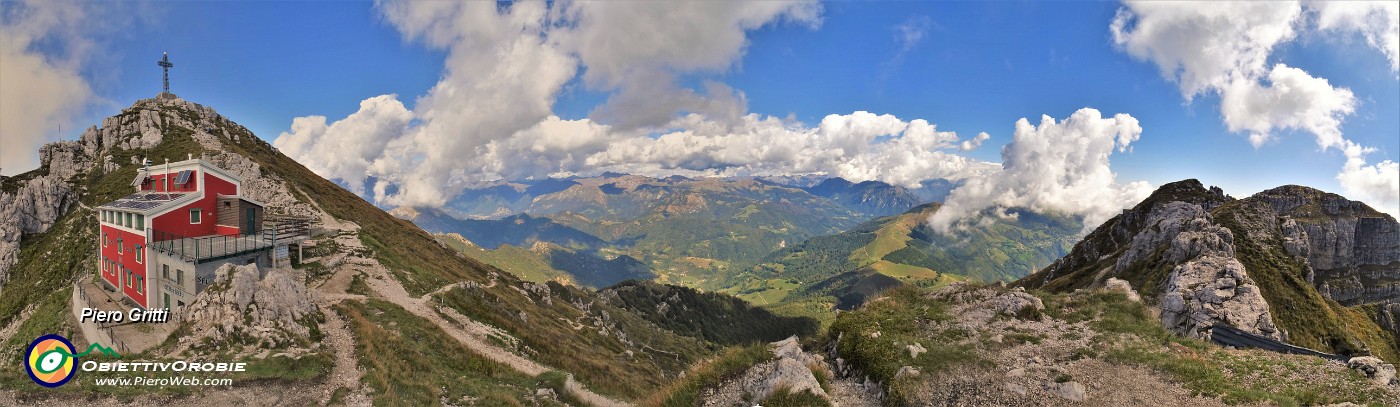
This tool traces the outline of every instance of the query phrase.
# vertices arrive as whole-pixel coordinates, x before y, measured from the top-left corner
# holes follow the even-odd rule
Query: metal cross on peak
[[[169,68],[173,67],[173,63],[169,62],[167,53],[163,52],[163,57],[157,64],[163,68],[163,90],[162,94],[169,94]]]

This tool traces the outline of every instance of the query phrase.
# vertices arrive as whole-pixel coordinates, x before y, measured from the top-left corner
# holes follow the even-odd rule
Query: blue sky
[[[1017,2],[838,2],[819,5],[819,23],[802,22],[790,12],[742,32],[747,43],[723,68],[667,69],[681,89],[703,89],[705,82],[721,83],[743,95],[747,113],[796,120],[813,129],[828,115],[866,111],[903,120],[923,119],[963,140],[984,131],[991,136],[980,149],[948,152],[979,161],[1001,162],[1000,147],[1012,141],[1015,120],[1025,118],[1036,124],[1042,114],[1062,120],[1086,106],[1108,115],[1125,112],[1137,120],[1143,130],[1129,152],[1113,153],[1110,161],[1118,183],[1144,181],[1154,186],[1185,178],[1198,178],[1241,196],[1281,184],[1302,184],[1343,193],[1337,174],[1348,158],[1336,148],[1323,152],[1308,130],[1275,128],[1273,141],[1254,147],[1247,131],[1231,132],[1222,118],[1220,94],[1208,91],[1188,102],[1175,80],[1165,77],[1151,58],[1136,58],[1115,42],[1109,26],[1124,5],[1106,2],[1021,3]],[[360,101],[389,93],[416,115],[405,126],[426,124],[417,101],[438,83],[452,80],[447,68],[455,45],[432,44],[424,36],[404,35],[417,22],[389,16],[385,6],[359,2],[171,2],[122,9],[138,15],[122,26],[96,29],[85,38],[102,46],[75,69],[92,91],[60,137],[74,139],[76,131],[160,90],[160,69],[154,65],[162,50],[170,52],[172,91],[185,99],[211,106],[271,142],[290,130],[294,118],[317,115],[332,124],[361,110]],[[1400,83],[1385,53],[1367,45],[1362,32],[1329,32],[1299,28],[1293,38],[1275,45],[1267,56],[1269,64],[1285,63],[1355,94],[1355,111],[1342,117],[1341,134],[1353,143],[1376,149],[1365,156],[1367,164],[1400,159]],[[586,83],[584,73],[594,68],[583,62],[551,99],[551,113],[563,120],[585,120],[622,88]],[[30,44],[26,52],[61,55],[65,34]],[[652,137],[678,128],[670,124],[646,131]],[[918,41],[904,41],[906,32],[918,33]]]

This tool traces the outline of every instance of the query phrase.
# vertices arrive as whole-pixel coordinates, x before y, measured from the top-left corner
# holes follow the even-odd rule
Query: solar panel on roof
[[[176,181],[175,180],[176,185],[184,185],[188,181],[191,171],[189,170],[179,171]]]
[[[147,178],[144,174],[138,174],[131,184],[133,186],[137,186],[145,183],[145,182]]]
[[[128,209],[145,210],[158,207],[164,204],[184,196],[186,194],[156,193],[136,193],[121,198],[105,205],[103,207],[123,209]]]

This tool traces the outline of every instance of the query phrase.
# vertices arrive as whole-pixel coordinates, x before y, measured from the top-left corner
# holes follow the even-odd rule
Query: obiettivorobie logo
[[[78,358],[85,356],[94,351],[99,351],[103,354],[116,358],[120,358],[119,353],[93,342],[84,352],[74,354],[74,345],[65,337],[55,334],[48,334],[39,337],[32,342],[28,349],[25,360],[26,371],[34,382],[45,387],[54,388],[61,386],[71,380],[75,372]]]
[[[233,378],[225,377],[204,378],[185,376],[186,373],[225,375],[247,372],[247,362],[213,362],[184,360],[164,361],[78,361],[83,357],[95,352],[112,358],[121,359],[121,354],[94,342],[82,353],[75,353],[74,345],[65,337],[55,334],[48,334],[35,339],[29,347],[24,359],[25,369],[34,382],[47,388],[56,388],[70,381],[76,371],[104,373],[128,373],[147,374],[133,377],[108,377],[95,379],[94,384],[100,386],[231,386]]]

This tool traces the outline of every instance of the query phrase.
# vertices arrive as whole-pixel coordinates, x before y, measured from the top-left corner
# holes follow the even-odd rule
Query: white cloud
[[[932,25],[932,21],[928,16],[916,15],[909,18],[904,22],[892,28],[894,32],[896,41],[900,46],[895,58],[897,60],[920,43],[928,32]]]
[[[616,91],[608,101],[594,111],[590,118],[624,130],[659,126],[667,123],[679,112],[701,114],[733,123],[748,110],[743,94],[717,82],[707,82],[703,93],[677,85],[676,76],[687,73],[718,73],[728,70],[743,54],[748,44],[747,32],[771,24],[786,21],[815,28],[820,24],[821,4],[806,1],[722,2],[569,2],[562,7],[562,18],[572,24],[550,35],[562,48],[575,53],[585,68],[582,78],[585,85],[595,90]]]
[[[820,25],[821,4],[808,1],[712,2],[570,2],[563,10],[564,17],[577,23],[563,30],[556,38],[561,45],[576,52],[586,69],[582,77],[587,84],[603,89],[613,89],[638,78],[636,72],[657,69],[679,72],[719,72],[730,68],[748,45],[747,32],[775,22],[785,20],[813,27]]]
[[[1231,132],[1249,131],[1251,143],[1258,147],[1271,138],[1271,132],[1280,129],[1304,130],[1314,134],[1320,147],[1325,148],[1341,147],[1344,139],[1340,129],[1343,117],[1354,113],[1356,101],[1350,89],[1332,87],[1326,79],[1313,77],[1302,70],[1277,63],[1266,77],[1268,87],[1255,80],[1237,80],[1220,89],[1222,118]]]
[[[1400,198],[1400,173],[1392,160],[1366,166],[1365,155],[1372,151],[1347,139],[1340,130],[1345,118],[1354,113],[1358,102],[1350,89],[1334,86],[1327,80],[1281,63],[1268,64],[1275,48],[1296,39],[1300,31],[1327,34],[1359,32],[1372,47],[1387,55],[1393,71],[1400,68],[1397,56],[1400,52],[1400,4],[1393,2],[1309,2],[1305,5],[1294,2],[1127,2],[1109,26],[1115,43],[1134,58],[1155,63],[1165,78],[1177,83],[1188,102],[1200,94],[1219,94],[1222,120],[1231,132],[1248,132],[1250,142],[1257,148],[1267,144],[1278,130],[1297,130],[1312,134],[1322,151],[1338,149],[1348,160],[1336,178],[1348,195],[1390,213],[1400,213],[1395,207]]]
[[[748,31],[784,21],[807,27],[820,25],[820,5],[810,2],[688,2],[672,4],[596,2],[496,4],[475,2],[388,2],[378,5],[388,21],[408,38],[448,51],[442,79],[408,111],[392,94],[364,100],[358,112],[332,123],[319,116],[298,117],[274,144],[324,177],[342,179],[355,190],[387,205],[439,206],[470,185],[495,179],[520,179],[619,171],[650,175],[760,175],[823,173],[859,180],[879,180],[908,186],[935,177],[961,179],[996,167],[944,151],[978,146],[987,135],[960,141],[955,133],[938,131],[932,123],[864,112],[828,116],[815,126],[748,112],[744,94],[718,81],[704,81],[700,90],[679,86],[678,77],[721,73],[731,68],[745,51]],[[591,89],[609,92],[609,98],[586,119],[565,120],[553,115],[553,104],[566,83],[577,76]],[[369,175],[381,180],[369,191],[359,191]]]
[[[607,149],[589,157],[586,164],[595,168],[661,175],[674,170],[685,173],[706,173],[712,175],[765,175],[823,173],[857,181],[878,180],[899,185],[914,186],[920,181],[932,178],[962,179],[990,169],[995,165],[940,151],[958,146],[957,134],[937,131],[935,126],[921,119],[905,122],[891,115],[880,115],[860,111],[847,115],[829,115],[815,128],[755,114],[745,115],[738,125],[724,125],[693,115],[677,120],[685,123],[681,130],[664,134],[656,138],[633,136],[613,140]]]
[[[813,2],[688,2],[684,3],[522,2],[503,5],[487,2],[378,2],[385,19],[407,38],[448,51],[442,79],[425,95],[417,99],[410,115],[394,109],[384,115],[379,101],[344,120],[354,124],[316,124],[316,118],[298,118],[280,143],[324,176],[363,179],[368,174],[399,187],[391,196],[384,184],[375,187],[376,198],[389,205],[441,205],[472,182],[491,177],[538,176],[581,169],[587,152],[552,148],[550,143],[572,139],[596,149],[618,134],[634,135],[659,130],[682,114],[697,114],[727,126],[738,122],[748,109],[743,94],[719,82],[706,82],[701,91],[678,86],[678,77],[694,73],[722,73],[741,57],[747,45],[747,31],[785,20],[812,27],[820,24],[820,5]],[[612,94],[587,121],[564,121],[553,116],[553,104],[566,83],[580,74],[586,86]],[[315,139],[352,145],[339,154],[350,162],[342,165],[294,147]]]
[[[1400,219],[1400,163],[1390,160],[1386,160],[1374,165],[1367,165],[1363,157],[1364,153],[1359,146],[1351,145],[1350,149],[1359,151],[1349,152],[1347,161],[1337,178],[1347,196],[1352,199],[1357,199],[1367,203],[1375,209],[1389,214]]]
[[[282,132],[273,144],[286,155],[299,158],[301,163],[319,174],[332,179],[338,178],[346,182],[352,191],[362,195],[366,193],[363,186],[372,162],[381,155],[389,141],[400,136],[402,131],[407,127],[413,116],[394,95],[384,95],[363,100],[358,111],[328,126],[324,115],[294,118],[290,133]]]
[[[1274,47],[1296,37],[1294,26],[1301,16],[1301,7],[1295,2],[1261,2],[1239,1],[1215,2],[1191,2],[1187,1],[1161,2],[1127,1],[1111,23],[1110,28],[1115,43],[1134,58],[1156,62],[1163,76],[1177,83],[1183,95],[1189,100],[1200,94],[1216,91],[1237,80],[1257,78],[1267,72],[1267,59]]]
[[[1308,1],[1308,7],[1317,10],[1317,24],[1319,29],[1325,31],[1358,31],[1366,40],[1369,45],[1385,54],[1390,61],[1392,70],[1400,70],[1400,2],[1392,1]]]
[[[983,142],[990,138],[990,135],[984,132],[982,132],[973,138],[968,140],[962,141],[959,148],[964,151],[970,151],[980,147]]]
[[[78,70],[91,49],[91,42],[77,29],[88,17],[87,10],[80,3],[28,1],[23,3],[6,2],[0,10],[0,88],[0,137],[0,168],[10,175],[26,171],[38,166],[38,147],[59,137],[59,127],[72,121],[92,100],[92,90]],[[60,51],[42,52],[36,49],[38,43],[45,42],[64,44]]]
[[[1082,108],[1060,123],[1048,116],[1043,116],[1039,125],[1034,127],[1025,117],[1017,121],[1012,142],[1002,149],[1002,169],[966,181],[964,185],[952,191],[942,208],[929,218],[930,225],[942,233],[948,233],[966,225],[973,224],[989,209],[994,215],[1007,216],[1005,210],[1012,208],[1027,208],[1037,212],[1079,215],[1084,218],[1086,230],[1090,230],[1118,213],[1121,209],[1132,206],[1148,196],[1153,188],[1145,182],[1118,183],[1110,167],[1109,157],[1116,150],[1121,153],[1130,149],[1130,144],[1140,138],[1142,129],[1136,119],[1126,113],[1105,118],[1094,108]]]

